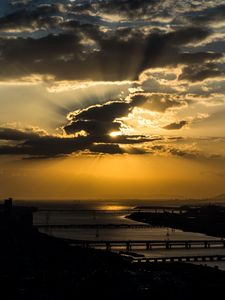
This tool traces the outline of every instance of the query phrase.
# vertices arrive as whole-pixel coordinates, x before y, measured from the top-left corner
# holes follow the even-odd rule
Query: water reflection
[[[110,240],[114,241],[119,240],[191,240],[219,239],[218,238],[205,235],[200,233],[184,232],[180,230],[169,228],[138,228],[119,228],[115,229],[97,228],[58,228],[42,229],[42,231],[54,236],[72,239],[87,240]],[[60,211],[38,212],[35,214],[34,221],[35,224],[112,224],[139,224],[141,223],[125,218],[124,209],[130,209],[133,207],[126,206],[126,207],[118,205],[107,204],[105,205],[101,205],[101,207],[95,206],[97,210],[93,210],[67,211],[62,212]],[[217,249],[213,248],[209,249],[172,249],[168,250],[162,249],[153,249],[148,251],[141,249],[135,249],[134,251],[138,253],[143,254],[147,257],[149,256],[154,257],[194,255],[202,255],[211,253],[214,254],[225,254],[225,249]],[[222,269],[225,269],[225,262],[207,262],[207,265],[218,266]],[[98,211],[100,207],[103,211]],[[116,214],[112,213],[116,210]],[[118,251],[122,249],[115,249]]]

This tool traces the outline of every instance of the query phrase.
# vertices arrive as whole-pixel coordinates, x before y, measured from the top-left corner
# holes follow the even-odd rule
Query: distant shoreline
[[[193,211],[181,214],[166,213],[146,212],[135,212],[126,217],[129,219],[140,222],[156,226],[163,226],[181,230],[185,232],[191,232],[204,234],[215,237],[225,238],[225,209],[221,206],[220,208],[218,205],[218,211],[213,216],[213,212],[210,214],[210,205],[209,208],[208,215],[202,211],[206,206],[204,206],[198,210],[201,212],[196,215],[194,209]],[[211,209],[213,210],[214,205]]]
[[[133,207],[151,205],[158,205],[163,206],[172,205],[176,206],[189,205],[205,205],[210,204],[221,205],[225,205],[225,197],[206,198],[198,199],[200,198],[188,199],[175,198],[161,199],[128,199],[66,199],[62,200],[58,199],[18,199],[14,200],[15,205],[34,206],[40,208],[49,208],[49,209],[57,207],[57,209],[69,209],[91,206],[94,210],[96,206],[98,210],[100,208],[106,205],[117,206],[117,205],[126,207],[128,206]]]

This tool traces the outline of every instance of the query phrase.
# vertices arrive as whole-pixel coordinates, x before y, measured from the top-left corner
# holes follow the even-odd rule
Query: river
[[[71,206],[66,209],[58,207],[52,207],[45,211],[41,210],[35,213],[34,218],[34,225],[47,225],[89,224],[139,224],[141,223],[125,218],[127,213],[134,208],[134,203],[130,204],[122,204],[107,202],[93,202],[80,205]],[[74,239],[91,240],[193,240],[218,239],[214,237],[199,233],[187,232],[170,228],[162,227],[160,228],[88,228],[55,228],[41,229],[42,232],[59,237]],[[143,254],[147,257],[157,257],[194,255],[225,254],[225,249],[218,249],[213,248],[209,249],[174,249],[166,250],[162,249],[142,250],[134,250],[135,252]],[[213,266],[217,266],[221,269],[225,270],[225,262],[207,262],[207,265]]]

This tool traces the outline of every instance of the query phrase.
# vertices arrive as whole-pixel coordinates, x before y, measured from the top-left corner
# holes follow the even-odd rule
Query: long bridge
[[[122,248],[130,251],[135,248],[148,250],[155,249],[164,249],[168,250],[173,249],[182,249],[205,248],[212,248],[210,247],[219,248],[225,248],[225,240],[214,239],[216,240],[65,240],[71,245],[76,246],[80,246],[86,248],[98,248],[103,249],[109,251],[115,249]]]
[[[225,261],[225,255],[197,255],[193,256],[188,256],[160,257],[149,257],[135,258],[127,256],[127,258],[130,258],[131,262],[134,263],[156,263],[161,262],[165,263],[172,262],[206,262],[221,261]]]
[[[111,223],[113,224],[36,224],[35,227],[37,227],[39,229],[44,229],[48,230],[55,229],[73,229],[71,228],[77,229],[75,228],[82,229],[140,229],[159,228],[165,228],[165,226],[161,226],[157,225],[157,226],[146,224],[115,224]]]
[[[153,205],[151,206],[139,206],[128,209],[118,209],[120,210],[114,209],[116,210],[110,209],[79,209],[73,208],[63,209],[59,209],[43,208],[38,210],[38,212],[45,213],[53,213],[51,212],[58,213],[56,212],[61,213],[61,212],[66,213],[75,213],[100,214],[130,214],[136,212],[148,212],[163,213],[167,212],[172,213],[182,213],[187,211],[187,208],[178,206],[157,206]]]

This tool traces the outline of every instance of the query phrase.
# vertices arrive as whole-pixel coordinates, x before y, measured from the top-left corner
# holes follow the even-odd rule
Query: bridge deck
[[[203,255],[195,256],[197,255],[193,256],[180,256],[168,257],[164,257],[138,258],[134,258],[130,257],[131,261],[134,263],[147,263],[166,262],[196,262],[219,261],[225,261],[225,255]]]
[[[139,229],[158,228],[165,228],[165,226],[154,226],[146,224],[35,224],[36,227],[40,229],[44,229],[65,228],[70,228],[97,229],[97,228],[102,229],[119,229],[124,228]]]
[[[103,209],[78,209],[74,208],[66,209],[59,209],[43,208],[38,210],[38,212],[45,213],[57,212],[60,213],[70,213],[70,212],[74,213],[103,214],[130,214],[136,212],[157,212],[155,211],[162,212],[184,212],[188,210],[184,208],[177,206],[143,206],[143,207],[123,208],[125,209],[115,210],[111,209],[107,210]]]
[[[156,244],[163,244],[167,243],[172,244],[183,244],[187,243],[194,244],[201,244],[205,243],[216,244],[225,243],[225,240],[215,239],[211,240],[205,239],[207,240],[71,240],[71,242],[76,243],[80,243],[99,244],[104,244],[108,243],[113,244],[123,244],[127,243],[138,244],[143,244],[147,243]]]
[[[76,241],[71,240],[69,244],[76,246],[81,246],[86,248],[90,247],[99,248],[103,248],[107,250],[111,250],[113,248],[117,247],[121,247],[125,248],[129,250],[136,247],[141,247],[147,250],[155,249],[158,248],[162,249],[163,248],[169,250],[169,249],[178,248],[192,249],[193,248],[211,248],[209,247],[225,248],[225,241],[217,239],[219,240],[113,240],[115,241],[109,240],[92,240],[94,241],[86,240],[74,240]]]

